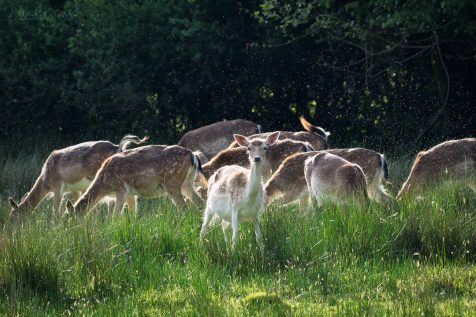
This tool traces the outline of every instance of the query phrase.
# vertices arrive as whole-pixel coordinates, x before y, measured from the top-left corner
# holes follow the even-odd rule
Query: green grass
[[[179,213],[168,199],[140,200],[139,214],[111,217],[103,206],[83,217],[51,218],[51,201],[44,201],[35,213],[29,215],[23,224],[9,222],[5,196],[11,194],[20,197],[39,171],[41,160],[35,158],[19,161],[12,157],[0,163],[2,177],[0,217],[0,315],[19,315],[23,316],[56,315],[142,316],[173,315],[317,316],[322,315],[474,315],[476,307],[476,198],[471,191],[454,185],[430,190],[423,199],[408,198],[388,210],[373,202],[366,211],[338,206],[326,206],[323,211],[310,211],[302,215],[295,206],[269,206],[262,219],[262,231],[265,242],[265,258],[261,258],[255,242],[252,225],[241,225],[236,251],[228,253],[220,227],[213,227],[203,244],[198,240],[203,211],[192,207],[184,213]],[[411,162],[407,160],[390,160],[391,188],[394,193],[405,177]]]

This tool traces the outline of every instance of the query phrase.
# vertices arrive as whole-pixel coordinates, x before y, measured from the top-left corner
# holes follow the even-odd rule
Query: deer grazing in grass
[[[410,192],[421,190],[430,185],[446,182],[455,181],[467,184],[472,190],[476,192],[476,138],[467,138],[463,139],[447,141],[437,145],[426,151],[419,152],[413,164],[409,175],[406,181],[403,185],[397,196],[398,200]]]
[[[304,174],[304,163],[306,159],[317,154],[319,152],[309,152],[296,154],[289,157],[282,163],[265,185],[265,189],[268,203],[278,199],[283,205],[294,201],[298,199],[301,211],[306,207],[308,200],[308,189]],[[349,149],[335,149],[323,151],[329,153],[342,157],[348,161],[359,165],[362,169],[365,175],[368,187],[368,191],[369,197],[388,206],[394,200],[385,190],[383,183],[388,177],[388,170],[386,161],[384,155],[368,149],[362,148],[351,148]]]
[[[322,206],[324,201],[331,201],[335,203],[342,203],[347,204],[352,200],[360,205],[368,201],[367,186],[364,174],[360,166],[333,154],[324,152],[321,152],[305,160],[304,165],[304,172],[306,181],[311,198],[315,198],[317,202],[318,206]]]
[[[220,151],[226,148],[233,140],[233,134],[235,133],[245,135],[245,136],[257,133],[261,133],[261,126],[251,121],[240,119],[223,121],[201,127],[197,129],[189,131],[183,135],[178,144],[193,151],[200,151],[209,159],[216,155]]]
[[[58,212],[65,192],[72,192],[74,198],[77,200],[81,194],[86,190],[104,161],[109,157],[124,150],[129,143],[142,144],[149,138],[147,137],[141,139],[133,135],[126,135],[120,142],[118,146],[108,141],[95,141],[82,143],[62,149],[53,151],[49,156],[43,166],[40,174],[30,191],[26,193],[18,205],[10,196],[9,203],[12,208],[11,212],[11,216],[16,216],[20,214],[25,214],[35,208],[48,193],[53,192],[53,209],[56,214]]]
[[[93,207],[105,196],[116,196],[115,212],[116,216],[121,212],[126,198],[131,212],[136,211],[136,196],[154,198],[166,193],[170,195],[175,204],[181,208],[187,207],[182,195],[183,195],[197,205],[201,203],[201,199],[194,190],[193,184],[197,171],[201,176],[202,182],[207,185],[201,166],[199,158],[188,149],[178,146],[150,145],[128,150],[114,155],[107,159],[97,173],[93,181],[86,191],[74,205],[68,200],[67,205],[68,211],[80,214]]]
[[[317,151],[320,150],[324,150],[329,148],[328,142],[328,138],[330,134],[320,127],[314,126],[308,122],[302,115],[299,119],[302,125],[306,131],[279,131],[280,133],[279,139],[282,140],[288,139],[296,141],[306,142],[310,144],[313,149]],[[261,133],[252,135],[247,138],[251,139],[262,138],[262,140],[274,132],[269,132],[267,133]],[[240,145],[235,141],[228,146],[228,148],[234,148]]]
[[[235,140],[241,145],[248,149],[248,155],[250,163],[250,169],[235,165],[225,166],[217,170],[209,179],[208,195],[206,207],[204,214],[204,220],[200,234],[201,240],[205,234],[212,219],[216,217],[222,220],[222,229],[227,244],[226,230],[231,222],[232,229],[232,249],[236,245],[239,223],[250,221],[254,222],[256,240],[262,254],[264,249],[259,223],[261,215],[265,207],[265,194],[263,188],[262,177],[266,160],[267,149],[275,143],[279,136],[279,132],[270,134],[265,140],[260,139],[250,140],[246,137],[241,135],[234,135]]]

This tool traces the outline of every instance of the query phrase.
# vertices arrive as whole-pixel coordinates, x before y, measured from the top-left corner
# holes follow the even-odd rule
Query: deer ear
[[[12,208],[16,210],[17,208],[18,210],[18,204],[12,199],[14,198],[9,197],[8,200],[9,204],[11,207]]]
[[[267,146],[271,146],[272,145],[278,140],[280,133],[279,131],[272,133],[266,138],[266,142]]]
[[[239,134],[234,134],[233,136],[236,142],[241,146],[245,146],[245,147],[249,145],[249,141],[248,141],[247,137],[244,136]]]

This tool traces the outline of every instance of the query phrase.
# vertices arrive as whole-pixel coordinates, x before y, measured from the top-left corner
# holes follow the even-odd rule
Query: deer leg
[[[58,214],[63,197],[64,191],[63,192],[64,185],[60,185],[59,187],[54,189],[53,194],[54,195],[53,200],[53,210],[55,214]]]
[[[224,220],[222,220],[221,224],[222,230],[224,237],[225,243],[228,249],[228,243],[229,243],[227,235],[227,229],[229,228],[230,224],[230,223]]]
[[[136,213],[137,211],[137,196],[135,195],[131,195],[127,197],[127,201],[128,209],[130,213]]]
[[[264,245],[261,232],[259,223],[259,219],[256,217],[254,221],[254,226],[256,238],[256,241],[260,250],[262,257],[264,256]]]
[[[308,206],[310,201],[308,197],[304,197],[304,198],[299,199],[299,209],[301,213],[305,211]]]
[[[181,210],[185,210],[187,206],[184,200],[180,190],[172,190],[168,192],[171,196],[173,201],[177,207]]]
[[[204,221],[201,228],[200,235],[200,239],[203,240],[204,235],[207,233],[209,224],[212,219],[212,215],[213,213],[210,209],[206,208],[204,215]]]
[[[232,244],[231,246],[233,251],[235,247],[238,235],[238,213],[236,210],[232,210],[232,219],[231,223],[233,232],[232,235]]]
[[[106,201],[107,211],[108,214],[112,214],[113,210],[115,210],[116,204],[116,199],[114,198],[115,199],[108,200]]]
[[[118,216],[120,211],[122,214],[122,212],[126,198],[124,193],[122,192],[118,192],[116,193],[115,210],[115,216]]]

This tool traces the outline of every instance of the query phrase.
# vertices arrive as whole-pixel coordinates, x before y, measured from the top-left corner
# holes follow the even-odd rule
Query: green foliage
[[[58,1],[4,1],[0,2],[0,19],[4,22],[0,31],[0,101],[2,108],[0,135],[9,146],[18,142],[32,144],[48,135],[52,148],[67,140],[73,142],[88,139],[109,139],[116,141],[126,132],[151,134],[156,142],[176,143],[183,131],[219,120],[241,117],[258,121],[267,130],[300,129],[296,116],[303,114],[332,132],[334,145],[354,143],[392,150],[399,147],[430,145],[447,138],[472,135],[475,123],[474,98],[475,7],[473,1],[283,1],[271,0],[238,2],[232,1],[124,1],[76,0]]]
[[[472,16],[476,11],[475,4],[471,1],[324,1],[287,1],[265,0],[255,14],[259,21],[274,28],[278,35],[271,39],[271,47],[284,45],[299,49],[312,47],[314,51],[306,61],[315,74],[322,74],[321,78],[315,76],[321,87],[308,89],[319,105],[316,112],[318,117],[330,122],[331,130],[339,131],[337,138],[349,132],[351,138],[361,144],[381,145],[385,143],[408,148],[408,144],[418,147],[423,143],[430,144],[452,136],[472,134],[471,125],[459,124],[456,130],[451,122],[473,121],[474,106],[469,99],[457,97],[461,91],[470,91],[470,87],[464,88],[467,82],[474,82],[474,43],[476,24]],[[375,134],[379,131],[381,139]]]

